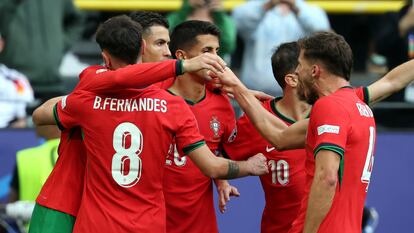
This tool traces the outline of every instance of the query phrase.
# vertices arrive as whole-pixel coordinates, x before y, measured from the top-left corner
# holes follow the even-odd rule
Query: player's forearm
[[[34,124],[39,126],[40,125],[55,125],[55,121],[53,113],[53,109],[57,102],[61,100],[63,98],[61,97],[56,97],[47,101],[37,108],[35,110],[33,113],[32,118]]]
[[[131,65],[114,71],[108,71],[104,72],[96,78],[87,81],[88,83],[83,89],[99,94],[107,94],[111,93],[128,88],[141,88],[145,87],[154,83],[160,82],[169,78],[177,76],[177,71],[180,72],[182,71],[177,70],[178,60],[169,60],[161,62],[153,63],[147,63]]]
[[[370,97],[370,104],[378,102],[407,86],[408,84],[414,80],[414,60],[411,60],[402,64],[398,66],[392,70],[379,80],[368,86],[368,90]]]
[[[304,231],[304,233],[315,233],[318,231],[319,227],[323,220],[325,218],[331,207],[335,193],[335,186],[330,185],[323,181],[318,179],[314,179],[311,189],[308,202],[308,206],[306,216]]]
[[[300,149],[305,147],[306,135],[307,130],[309,122],[309,119],[305,119],[297,122],[293,124],[287,128],[282,132],[283,137],[281,137],[279,144],[278,150],[283,150]]]
[[[330,209],[332,205],[335,194],[338,181],[338,172],[340,160],[339,156],[334,152],[325,150],[321,150],[316,156],[315,161],[315,173],[309,196],[304,229],[304,233],[315,233],[318,231],[319,227],[323,220],[326,216]]]
[[[249,92],[247,88],[241,86],[234,89],[234,95],[236,99],[240,106],[247,115],[251,121],[254,126],[262,136],[274,146],[278,149],[282,138],[282,131],[288,127],[283,122],[274,116],[265,109],[263,107],[257,99]]]

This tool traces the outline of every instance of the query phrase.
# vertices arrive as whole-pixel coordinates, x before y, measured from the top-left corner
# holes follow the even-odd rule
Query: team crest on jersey
[[[220,137],[219,133],[221,125],[216,116],[212,116],[212,118],[210,122],[210,129],[212,129],[213,133],[214,133],[213,138],[218,138]]]

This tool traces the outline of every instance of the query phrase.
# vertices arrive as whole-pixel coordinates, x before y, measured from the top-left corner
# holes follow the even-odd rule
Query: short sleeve
[[[368,105],[369,105],[370,100],[368,88],[366,87],[357,87],[354,89],[356,94],[358,98]]]
[[[327,98],[323,98],[317,101],[312,110],[310,121],[310,127],[311,133],[315,138],[313,151],[315,156],[320,150],[329,150],[339,154],[343,159],[345,144],[346,146],[348,134],[350,126],[350,119],[348,114],[346,110],[342,108],[340,103],[338,103],[331,99]]]
[[[196,119],[194,115],[190,109],[183,100],[179,107],[180,111],[177,111],[178,116],[175,116],[178,122],[178,128],[176,132],[175,139],[178,151],[181,153],[187,154],[205,144],[204,137],[200,134]]]
[[[228,143],[223,144],[223,152],[225,156],[230,158],[234,160],[245,160],[251,156],[255,154],[260,152],[260,150],[257,146],[261,144],[262,138],[261,136],[253,126],[247,116],[245,114],[240,117],[237,121],[236,127],[230,136]]]
[[[69,95],[63,97],[54,107],[53,112],[56,124],[59,128],[61,130],[69,129],[80,125],[79,123],[82,116],[82,105],[81,101],[82,97],[82,93],[76,92]]]

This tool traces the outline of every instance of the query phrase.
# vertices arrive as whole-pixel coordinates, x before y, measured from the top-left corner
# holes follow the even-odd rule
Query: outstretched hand
[[[223,72],[209,72],[209,76],[213,79],[215,87],[221,88],[222,90],[223,91],[230,95],[234,94],[236,88],[246,88],[243,84],[233,72],[230,68],[226,67]]]
[[[183,66],[184,72],[196,72],[200,70],[205,69],[211,71],[215,73],[224,72],[225,69],[227,65],[222,58],[221,58],[217,55],[212,54],[208,53],[204,53],[200,55],[192,58],[191,59],[183,60]],[[205,73],[204,78],[209,81],[211,79],[210,75],[206,72]]]

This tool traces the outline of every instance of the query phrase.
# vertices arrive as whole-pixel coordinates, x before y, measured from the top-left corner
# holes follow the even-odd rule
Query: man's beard
[[[309,104],[312,105],[316,102],[319,97],[317,92],[313,85],[314,84],[309,84],[309,88],[303,87],[306,85],[300,84],[299,83],[300,87],[298,89],[297,93],[300,100],[304,101]]]

